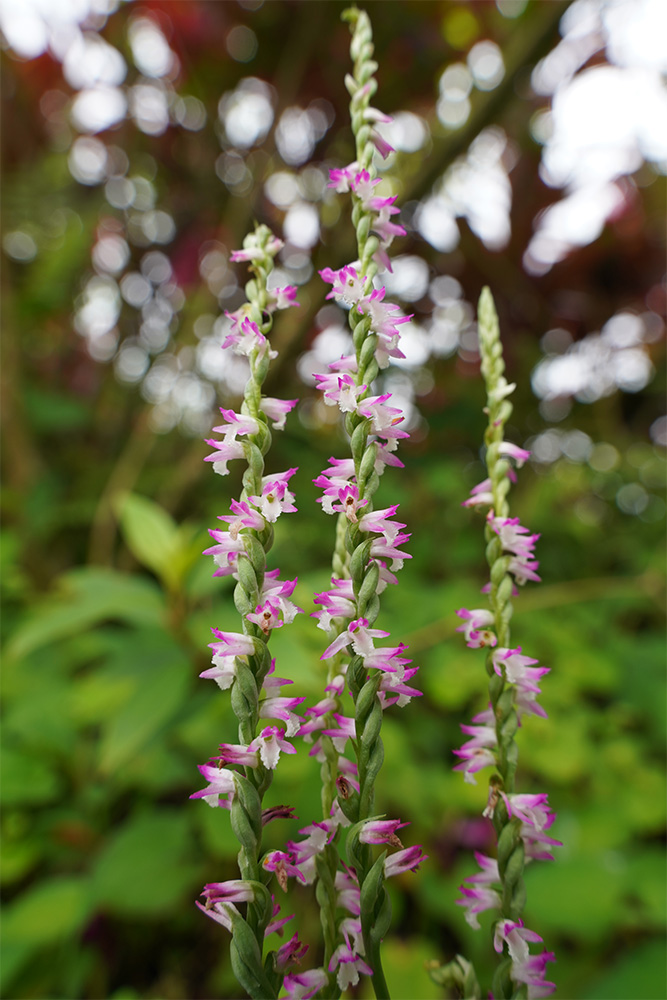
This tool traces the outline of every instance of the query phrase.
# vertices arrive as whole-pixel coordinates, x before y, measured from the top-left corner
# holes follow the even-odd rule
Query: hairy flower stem
[[[256,737],[259,718],[259,693],[271,664],[266,635],[245,617],[258,605],[266,568],[266,555],[273,543],[273,529],[269,523],[262,531],[250,529],[243,536],[246,552],[238,556],[238,581],[234,593],[234,603],[242,619],[243,632],[255,639],[256,655],[236,658],[236,679],[231,691],[232,708],[238,720],[239,742],[247,746]],[[231,825],[241,845],[238,856],[241,878],[257,882],[267,882],[267,874],[260,866],[262,827],[262,800],[272,781],[273,772],[261,764],[256,767],[244,767],[244,776],[237,777],[237,793],[231,805]],[[269,366],[269,354],[256,348],[249,354],[250,374],[245,390],[241,412],[256,419],[259,425],[258,433],[248,435],[244,448],[247,467],[243,475],[242,501],[253,495],[261,495],[264,459],[272,440],[266,419],[260,408],[262,388]],[[249,264],[254,276],[246,285],[248,317],[265,336],[272,327],[272,316],[266,312],[268,276],[273,267],[272,256],[266,249],[273,237],[267,226],[259,226],[243,243],[259,251]],[[253,965],[252,958],[259,958],[258,983],[263,979],[262,958],[264,934],[273,910],[267,903],[267,893],[254,902],[248,902],[246,921],[256,940],[258,953],[248,947],[247,941],[239,941],[235,926],[232,947],[232,959],[246,971],[246,979],[236,973],[249,991],[247,976]]]
[[[360,790],[358,799],[340,805],[354,824],[373,815],[374,783],[383,761],[384,752],[381,738],[382,706],[377,695],[382,673],[378,670],[367,671],[362,656],[353,656],[348,668],[348,684],[355,703],[356,751]],[[352,34],[350,51],[354,63],[353,76],[346,76],[346,85],[351,96],[350,110],[352,130],[355,138],[357,165],[374,179],[372,129],[365,115],[377,86],[373,75],[378,66],[373,60],[372,30],[368,14],[353,7],[343,13],[343,18],[349,22]],[[373,971],[372,979],[376,997],[389,998],[380,958],[380,941],[390,922],[384,918],[391,909],[380,869],[378,878],[372,880],[374,892],[368,901],[369,875],[374,868],[369,845],[363,845],[354,860],[361,891],[361,918],[366,957]],[[370,540],[352,523],[347,526],[346,544],[358,618],[365,618],[371,626],[379,614],[378,583],[378,566],[370,557]],[[346,422],[360,500],[366,501],[364,512],[372,511],[372,498],[380,482],[375,470],[376,446],[369,439],[370,421],[358,413],[347,413]],[[357,386],[366,385],[360,400],[371,394],[371,386],[379,371],[376,358],[377,336],[371,329],[371,319],[351,309],[349,315],[358,370],[354,380]],[[371,232],[372,212],[364,208],[360,198],[353,193],[352,221],[355,228],[360,265],[359,273],[364,279],[364,294],[370,294],[378,268],[373,256],[378,251],[379,241]],[[382,934],[377,933],[380,912],[382,916]]]
[[[519,921],[525,905],[526,893],[523,878],[525,845],[520,834],[520,822],[509,817],[506,803],[498,793],[513,794],[518,757],[518,748],[514,738],[518,725],[514,689],[508,685],[505,677],[497,675],[489,652],[486,665],[489,678],[489,694],[495,718],[498,744],[497,769],[499,773],[492,794],[497,799],[493,815],[498,847],[498,865],[502,886],[501,917]],[[512,405],[507,398],[513,387],[508,385],[504,377],[504,364],[498,319],[490,289],[484,287],[479,300],[479,336],[482,372],[487,390],[488,425],[485,433],[486,463],[493,499],[493,511],[498,518],[510,515],[507,497],[510,484],[508,459],[501,457],[499,449],[504,439],[504,427],[512,411]],[[499,646],[509,648],[513,581],[508,569],[510,557],[503,553],[501,540],[487,522],[485,533],[487,544],[486,553],[491,581],[490,600]],[[494,981],[494,995],[500,998],[515,997],[516,984],[509,979],[510,960],[506,958],[500,962]]]

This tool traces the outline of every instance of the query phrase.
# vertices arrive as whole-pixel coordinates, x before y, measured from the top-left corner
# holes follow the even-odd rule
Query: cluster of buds
[[[556,987],[545,979],[546,964],[555,960],[552,952],[530,955],[528,944],[543,941],[539,935],[525,927],[521,918],[525,899],[522,874],[526,862],[553,860],[550,849],[561,844],[547,834],[555,818],[545,794],[515,794],[514,785],[518,754],[514,736],[524,714],[547,716],[537,699],[541,692],[538,682],[549,670],[510,645],[511,598],[526,581],[539,581],[535,547],[538,537],[509,515],[507,496],[510,483],[516,480],[513,463],[519,468],[529,457],[529,452],[503,440],[504,426],[513,408],[507,399],[515,387],[505,381],[498,323],[490,292],[485,288],[480,299],[479,332],[482,367],[487,389],[489,422],[485,438],[488,477],[474,488],[464,506],[486,510],[486,534],[490,581],[482,590],[489,595],[489,607],[456,612],[464,623],[459,627],[469,648],[486,648],[490,701],[487,708],[461,729],[469,739],[454,754],[460,759],[454,770],[461,771],[466,782],[476,784],[475,774],[487,767],[495,769],[484,815],[493,821],[498,843],[497,860],[476,852],[479,871],[465,879],[458,904],[465,908],[466,921],[474,928],[479,928],[478,914],[489,909],[497,914],[494,933],[494,949],[504,956],[496,972],[493,995],[497,998],[513,996],[525,987],[530,998],[548,996]]]

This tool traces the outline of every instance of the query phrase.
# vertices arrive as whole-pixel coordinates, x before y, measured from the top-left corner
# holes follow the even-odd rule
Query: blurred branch
[[[504,54],[506,73],[500,85],[493,91],[480,95],[465,126],[445,137],[434,139],[432,154],[425,160],[423,169],[410,179],[403,190],[402,202],[416,200],[426,195],[455,159],[466,151],[473,140],[484,128],[501,117],[508,103],[515,97],[522,73],[551,49],[561,16],[570,5],[571,0],[550,0],[532,5],[532,16],[512,34]],[[291,363],[296,353],[303,348],[304,332],[311,328],[315,316],[323,304],[323,294],[313,296],[303,307],[297,321],[281,323],[277,344],[279,356],[272,367],[267,389],[280,382],[283,367]],[[346,238],[330,247],[324,247],[324,253],[329,255],[326,264],[337,271],[355,257],[354,232],[351,225],[346,230]]]
[[[532,5],[533,18],[512,34],[506,49],[503,54],[506,68],[505,76],[497,88],[483,95],[480,94],[465,125],[443,138],[435,138],[433,154],[425,161],[424,167],[405,188],[403,194],[403,201],[419,199],[429,192],[435,183],[458,156],[464,154],[475,137],[485,128],[499,119],[508,103],[517,96],[517,88],[526,67],[532,67],[550,50],[559,22],[565,11],[571,5],[571,0],[550,0]]]

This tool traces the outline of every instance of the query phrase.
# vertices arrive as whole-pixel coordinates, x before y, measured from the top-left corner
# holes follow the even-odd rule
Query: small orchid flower
[[[279,885],[283,891],[287,891],[287,880],[290,875],[305,883],[305,879],[302,874],[298,866],[293,863],[294,859],[292,855],[278,850],[274,850],[266,854],[262,861],[262,866],[268,871],[274,872]]]
[[[487,627],[494,625],[495,621],[492,611],[486,609],[475,609],[471,611],[465,608],[461,608],[455,613],[464,621],[463,625],[457,627],[456,632],[463,632],[469,648],[478,648],[486,646],[494,647],[497,643],[496,635]]]
[[[285,426],[287,414],[295,407],[299,400],[285,400],[263,396],[260,403],[260,408],[269,418],[273,423],[273,430],[283,430]]]
[[[286,992],[286,1000],[309,1000],[328,984],[328,976],[323,967],[298,973],[289,973],[284,977],[283,986]]]
[[[423,853],[420,845],[415,845],[399,851],[387,857],[384,863],[384,873],[386,878],[409,871],[416,871],[421,863],[427,860],[428,856]]]
[[[236,657],[234,656],[217,653],[212,658],[213,666],[205,670],[199,674],[199,678],[209,679],[213,679],[222,690],[226,690],[230,688],[236,677]]]
[[[332,298],[351,306],[356,305],[365,294],[366,276],[360,276],[352,265],[348,265],[335,272],[330,268],[325,268],[319,272],[324,281],[332,284],[332,290],[326,295],[327,300]]]
[[[410,824],[404,823],[399,820],[388,820],[376,819],[365,821],[359,836],[360,842],[368,844],[388,844],[393,847],[404,847],[396,834],[397,830]]]
[[[191,799],[203,799],[208,805],[214,807],[219,806],[229,808],[236,792],[236,788],[233,772],[213,764],[198,765],[199,771],[208,783],[208,787],[189,795]],[[219,796],[228,796],[226,800],[221,800]]]
[[[330,972],[337,971],[337,982],[341,990],[345,990],[349,987],[356,985],[359,981],[359,974],[372,975],[373,971],[360,955],[352,951],[347,944],[343,943],[337,947],[332,956],[328,968]]]
[[[474,929],[479,929],[480,925],[477,915],[489,909],[499,909],[501,904],[501,897],[496,890],[485,888],[468,889],[465,885],[460,885],[459,890],[465,898],[456,900],[456,904],[466,908],[465,918],[467,923]]]
[[[338,636],[322,654],[321,659],[327,659],[351,644],[355,653],[367,657],[374,649],[372,638],[387,637],[391,634],[383,630],[368,628],[368,619],[361,618],[350,622],[346,630]]]
[[[307,952],[309,946],[299,941],[298,933],[295,933],[292,938],[278,949],[275,958],[276,971],[283,972],[295,965],[299,965]]]
[[[251,637],[240,633],[226,632],[213,628],[211,630],[220,642],[208,644],[216,653],[219,652],[225,655],[243,656],[254,655],[256,651],[256,640]]]
[[[230,880],[225,882],[205,884],[203,891],[199,894],[205,897],[207,905],[219,902],[228,902],[232,903],[241,902],[253,902],[256,897],[256,892],[252,884],[245,880]]]

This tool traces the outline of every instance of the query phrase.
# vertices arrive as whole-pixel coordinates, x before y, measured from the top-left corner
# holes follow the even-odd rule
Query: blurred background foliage
[[[268,392],[302,401],[270,454],[272,470],[294,466],[299,515],[278,522],[272,560],[287,578],[299,575],[297,602],[310,612],[313,592],[327,586],[334,524],[320,513],[311,479],[344,444],[333,413],[317,400],[310,375],[347,349],[344,317],[326,304],[317,268],[342,266],[354,255],[345,199],[326,191],[327,169],[352,159],[344,85],[349,39],[338,2],[54,0],[50,5],[2,0],[4,118],[3,419],[4,426],[2,860],[3,898],[2,992],[7,997],[235,998],[225,933],[192,905],[204,881],[234,878],[236,845],[225,813],[187,799],[200,780],[195,766],[236,735],[228,698],[196,677],[208,665],[209,627],[237,628],[229,581],[216,581],[200,550],[241,483],[238,468],[221,481],[201,463],[216,405],[237,406],[244,369],[221,355],[225,313],[242,302],[243,270],[228,259],[256,218],[286,238],[278,278],[298,284],[301,308],[282,315],[274,333],[280,353]],[[664,446],[664,168],[664,6],[660,0],[500,0],[370,3],[380,67],[378,105],[396,119],[385,131],[397,152],[379,166],[399,200],[408,235],[398,242],[388,292],[416,317],[405,337],[406,361],[385,371],[381,386],[401,399],[412,431],[403,473],[389,468],[377,503],[400,503],[414,557],[383,599],[382,619],[421,666],[422,699],[385,717],[386,763],[377,788],[378,809],[411,821],[410,843],[423,841],[430,861],[393,887],[395,917],[385,962],[395,998],[438,997],[423,964],[465,952],[488,983],[492,959],[488,930],[472,934],[455,904],[458,884],[475,868],[470,849],[491,849],[490,827],[480,816],[486,793],[450,773],[462,723],[485,705],[483,659],[454,636],[456,607],[475,606],[484,576],[482,523],[459,505],[482,474],[480,447],[484,424],[473,306],[483,283],[492,286],[500,314],[510,378],[518,384],[510,435],[534,453],[513,494],[513,513],[538,532],[544,584],[527,588],[516,603],[513,639],[552,670],[544,685],[548,721],[527,720],[521,735],[521,789],[549,792],[563,842],[555,863],[529,868],[527,921],[558,954],[554,975],[561,998],[664,998]],[[306,615],[272,639],[280,670],[311,703],[320,698],[322,636]],[[294,804],[301,821],[268,828],[274,848],[317,816],[318,769],[302,752],[279,767],[271,800]],[[286,904],[306,941],[318,922],[309,893],[297,887]]]

